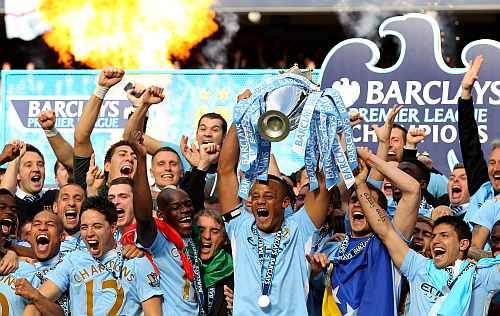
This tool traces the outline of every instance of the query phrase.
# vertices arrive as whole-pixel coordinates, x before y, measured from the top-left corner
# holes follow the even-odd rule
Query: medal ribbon
[[[62,310],[64,315],[66,316],[70,315],[70,302],[69,291],[67,290],[54,302],[60,306]],[[37,270],[36,275],[39,279],[41,284],[43,284],[47,279],[45,276],[48,272],[55,269],[63,260],[65,253],[61,252],[59,252],[58,256],[59,256],[58,260],[54,265],[47,269]]]
[[[194,284],[195,289],[197,294],[198,303],[200,307],[200,315],[204,315],[208,314],[204,307],[205,305],[205,299],[203,290],[202,279],[200,270],[201,262],[199,258],[197,249],[192,239],[190,237],[187,243],[190,249],[189,253],[193,264]],[[207,309],[210,310],[210,305]]]
[[[337,262],[348,261],[360,254],[367,246],[370,241],[373,237],[373,235],[372,235],[368,238],[360,243],[350,251],[346,254],[350,238],[348,234],[346,234],[346,235],[342,241],[337,254],[331,261]]]
[[[215,297],[215,293],[216,291],[215,286],[214,286],[207,288],[208,304],[208,311],[206,312],[210,313],[212,309],[213,304]]]
[[[280,250],[280,244],[283,232],[281,228],[276,234],[274,240],[272,249],[271,254],[264,278],[262,278],[262,272],[264,268],[264,261],[265,249],[264,242],[262,238],[258,233],[254,223],[252,226],[252,231],[255,238],[258,242],[258,256],[261,267],[262,295],[268,296],[270,292],[274,270]]]

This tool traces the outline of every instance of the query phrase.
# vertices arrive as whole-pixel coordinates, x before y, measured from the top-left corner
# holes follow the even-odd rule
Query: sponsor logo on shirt
[[[420,287],[420,289],[427,298],[433,302],[434,302],[440,297],[444,295],[442,292],[437,289],[432,285],[428,283],[422,283]]]

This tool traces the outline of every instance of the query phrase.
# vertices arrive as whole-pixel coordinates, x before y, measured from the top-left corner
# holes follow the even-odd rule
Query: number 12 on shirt
[[[123,288],[119,287],[117,281],[114,279],[110,279],[102,282],[101,289],[114,289],[116,293],[116,299],[111,309],[107,314],[107,316],[117,316],[120,311],[124,301],[124,292]],[[93,301],[94,295],[93,290],[94,280],[91,280],[86,283],[86,290],[87,302],[86,300],[87,314],[89,316],[93,316]]]

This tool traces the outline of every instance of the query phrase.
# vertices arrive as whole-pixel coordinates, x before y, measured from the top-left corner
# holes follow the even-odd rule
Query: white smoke
[[[378,35],[378,30],[381,23],[389,17],[404,14],[404,12],[398,12],[389,10],[385,10],[383,6],[371,5],[366,6],[364,11],[353,12],[350,4],[351,0],[343,0],[343,5],[344,9],[339,13],[339,19],[345,32],[348,37],[354,36],[369,39],[381,47],[381,40]],[[425,11],[424,13],[434,18],[438,23],[443,37],[442,42],[442,48],[445,62],[453,64],[453,60],[456,54],[455,19],[448,13],[433,11]],[[400,0],[391,2],[391,7],[398,7],[402,10],[413,10],[416,4],[414,0]],[[436,0],[432,3],[437,6],[440,1]],[[393,44],[400,45],[396,40]]]
[[[218,23],[221,28],[222,33],[220,38],[214,39],[209,39],[201,50],[208,63],[213,67],[217,66],[217,65],[225,67],[228,61],[227,54],[227,49],[233,38],[236,34],[240,28],[239,23],[238,15],[234,13],[227,12],[225,13],[218,13],[216,18]]]
[[[378,36],[378,29],[381,23],[387,18],[396,14],[394,12],[382,10],[380,6],[368,5],[365,11],[357,12],[347,12],[345,11],[339,12],[339,19],[344,29],[348,35],[370,39],[378,44],[379,39]]]

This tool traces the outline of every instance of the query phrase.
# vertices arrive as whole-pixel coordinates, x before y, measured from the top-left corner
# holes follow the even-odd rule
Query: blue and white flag
[[[347,246],[343,249],[342,243],[333,260],[334,264],[332,280],[333,297],[343,315],[374,316],[388,316],[396,314],[396,298],[394,294],[393,266],[388,251],[377,236],[353,239],[348,237]]]

